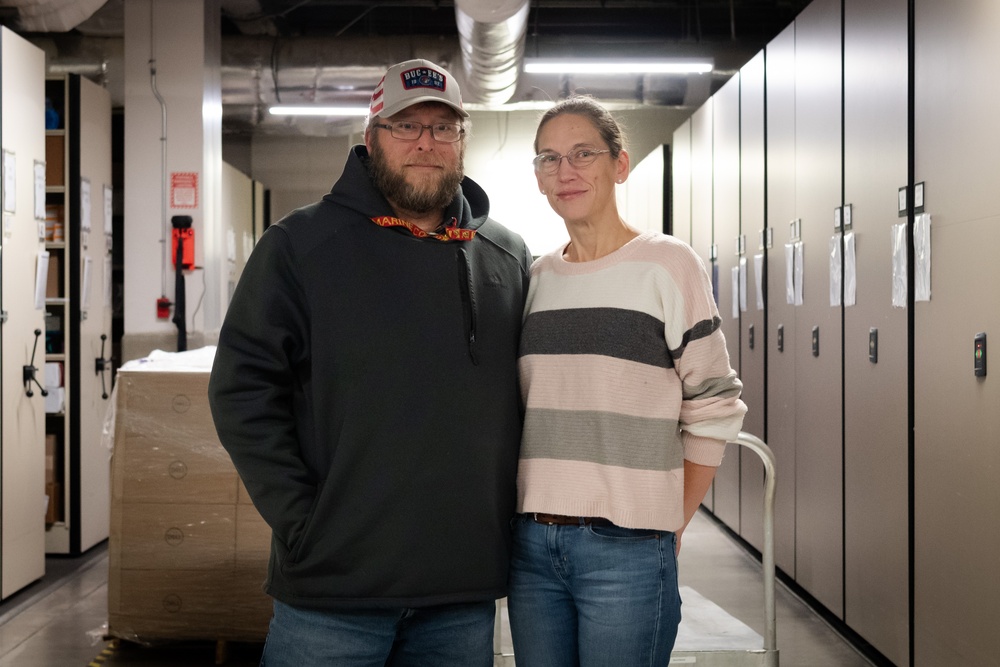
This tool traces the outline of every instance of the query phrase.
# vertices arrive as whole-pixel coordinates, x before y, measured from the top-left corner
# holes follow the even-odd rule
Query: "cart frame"
[[[764,615],[765,629],[762,649],[745,649],[673,651],[669,665],[690,664],[702,667],[779,667],[779,652],[777,648],[776,633],[775,583],[776,577],[774,551],[774,509],[776,485],[776,468],[774,453],[761,439],[749,433],[741,431],[733,442],[754,451],[762,460],[765,473],[763,507],[763,529],[762,562]]]

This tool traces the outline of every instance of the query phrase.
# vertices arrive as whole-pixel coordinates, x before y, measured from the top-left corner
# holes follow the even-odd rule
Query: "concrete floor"
[[[95,666],[124,667],[188,665],[195,667],[218,665],[223,657],[230,667],[257,666],[261,647],[256,644],[228,644],[222,654],[215,643],[198,642],[147,647],[106,639],[108,558],[105,543],[78,558],[48,558],[46,577],[0,604],[0,667],[74,667]],[[695,607],[714,607],[718,618],[729,627],[741,626],[744,634],[759,643],[764,630],[761,566],[708,517],[699,513],[685,533],[680,560],[680,584],[695,590],[688,608],[693,615]],[[782,667],[864,667],[872,665],[801,601],[779,584],[776,592],[777,642]],[[506,624],[502,625],[501,648],[504,653],[512,652]]]

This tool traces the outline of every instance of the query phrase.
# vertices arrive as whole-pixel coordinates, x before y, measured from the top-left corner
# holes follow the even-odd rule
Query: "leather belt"
[[[548,525],[572,525],[577,526],[586,525],[609,526],[615,525],[611,521],[602,517],[590,517],[570,516],[541,513],[536,512],[528,515],[533,520],[537,523]]]

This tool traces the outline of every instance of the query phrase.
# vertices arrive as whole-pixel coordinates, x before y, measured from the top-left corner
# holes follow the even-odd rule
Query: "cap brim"
[[[408,99],[402,103],[392,106],[386,106],[375,115],[385,118],[392,116],[400,112],[413,105],[426,102],[433,102],[445,105],[455,110],[463,118],[469,118],[468,112],[452,103],[439,97],[427,95]]]

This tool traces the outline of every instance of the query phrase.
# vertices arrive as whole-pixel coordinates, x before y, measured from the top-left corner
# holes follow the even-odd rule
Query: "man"
[[[273,535],[266,589],[275,601],[263,665],[425,665],[466,667],[491,664],[495,600],[506,595],[510,520],[514,513],[515,479],[521,424],[515,364],[530,256],[522,240],[487,217],[489,201],[481,188],[463,175],[466,118],[457,84],[446,70],[424,59],[390,66],[372,98],[364,145],[352,148],[343,175],[322,201],[295,211],[265,231],[248,262],[222,327],[210,385],[210,398],[218,434]]]

